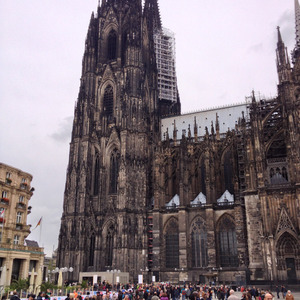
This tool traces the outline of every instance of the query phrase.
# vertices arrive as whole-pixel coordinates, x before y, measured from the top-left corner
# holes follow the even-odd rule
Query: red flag
[[[37,224],[33,230],[36,229],[40,224],[41,226],[42,218],[43,217],[41,217]]]

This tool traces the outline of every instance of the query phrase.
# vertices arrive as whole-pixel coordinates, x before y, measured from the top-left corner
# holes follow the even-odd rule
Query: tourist
[[[285,300],[294,300],[294,296],[292,294],[290,290],[288,290],[286,295]]]
[[[287,288],[286,290],[285,286],[282,285],[281,290],[283,298],[284,300],[287,292]]]
[[[159,300],[159,296],[158,298],[157,293],[156,290],[153,294],[152,298],[150,299],[153,300]]]
[[[234,296],[234,291],[232,288],[229,293],[230,294],[228,298],[226,299],[229,300],[239,300],[239,299],[235,294]]]

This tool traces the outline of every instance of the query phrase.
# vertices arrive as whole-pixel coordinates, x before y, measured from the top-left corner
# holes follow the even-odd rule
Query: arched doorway
[[[299,243],[295,237],[289,233],[285,232],[279,237],[277,244],[277,260],[279,276],[278,280],[287,280],[289,284],[297,283],[297,262],[300,258],[300,247]]]

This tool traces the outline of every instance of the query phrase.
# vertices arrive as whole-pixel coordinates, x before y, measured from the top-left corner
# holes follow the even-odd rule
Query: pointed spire
[[[219,117],[217,113],[216,114],[216,139],[219,140],[220,140],[220,132]]]
[[[161,30],[162,29],[162,25],[160,15],[158,3],[158,0],[145,0],[144,9],[144,15],[147,19],[147,22],[150,30],[155,31]]]
[[[300,45],[300,8],[299,1],[297,0],[295,0],[295,20],[296,36],[296,47],[298,48]]]
[[[198,137],[198,126],[196,120],[196,115],[194,118],[194,138],[197,143]]]
[[[278,41],[277,45],[280,44],[282,44],[283,43],[281,35],[280,28],[281,27],[277,26],[278,36]]]
[[[283,82],[288,81],[291,79],[291,69],[289,59],[287,52],[287,50],[283,42],[280,31],[280,27],[278,25],[277,29],[278,33],[278,39],[276,52],[277,56],[277,69],[279,80],[279,84]]]

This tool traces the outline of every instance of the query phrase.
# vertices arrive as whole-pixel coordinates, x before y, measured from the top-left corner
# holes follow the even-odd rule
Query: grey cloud
[[[65,118],[59,125],[59,129],[49,136],[58,142],[65,142],[70,140],[70,134],[72,126],[73,118],[72,116]]]

